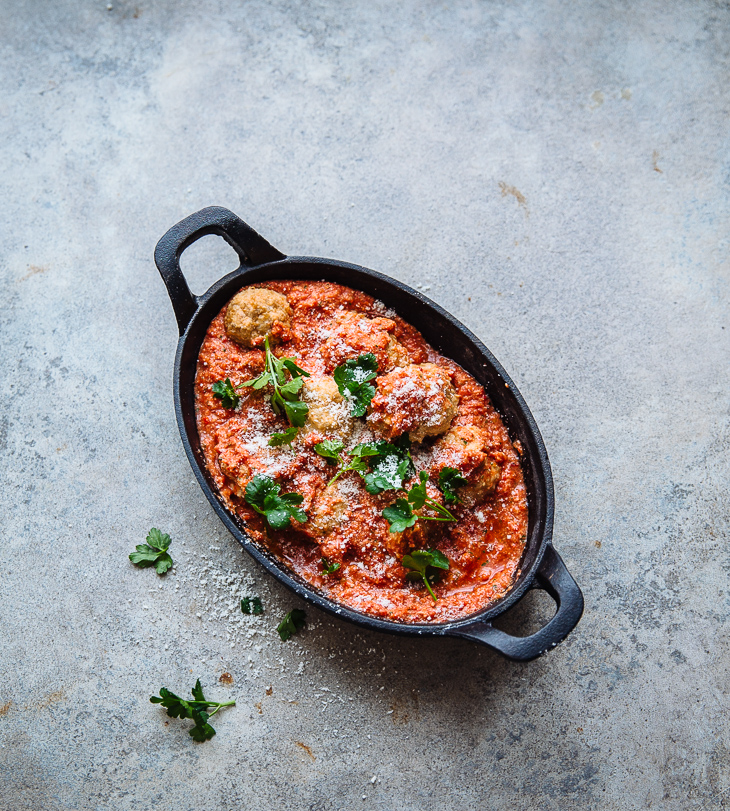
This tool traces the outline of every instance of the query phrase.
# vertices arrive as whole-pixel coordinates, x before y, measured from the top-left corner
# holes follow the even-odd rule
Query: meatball
[[[373,353],[377,358],[379,372],[386,372],[396,367],[402,367],[409,363],[408,351],[395,338],[392,333],[396,325],[391,319],[380,317],[370,319],[356,312],[344,311],[335,315],[335,324],[321,348],[321,354],[331,371],[347,359],[366,353]]]
[[[455,468],[468,480],[468,484],[458,488],[458,497],[468,506],[473,506],[481,502],[495,491],[501,477],[501,467],[497,462],[490,458],[487,452],[491,442],[490,434],[486,430],[475,426],[465,425],[452,427],[435,445],[433,451],[433,465],[432,472],[437,474],[445,467]]]
[[[286,296],[268,289],[251,287],[243,289],[233,297],[227,306],[224,320],[226,332],[230,338],[245,347],[250,348],[263,346],[265,337],[269,336],[271,343],[277,343],[290,338],[291,309]]]
[[[413,442],[420,442],[427,436],[436,436],[447,431],[458,409],[459,398],[451,382],[450,371],[431,363],[423,363],[399,368],[377,378],[377,392],[372,401],[367,421],[373,431],[389,439],[394,439],[407,431]]]
[[[316,431],[322,434],[334,435],[343,440],[351,434],[353,429],[353,421],[350,415],[350,406],[347,400],[341,395],[333,378],[328,376],[317,376],[304,379],[302,390],[302,399],[309,407],[309,412],[304,427],[306,431]]]

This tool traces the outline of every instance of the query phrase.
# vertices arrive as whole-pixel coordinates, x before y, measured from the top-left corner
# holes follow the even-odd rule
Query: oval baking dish
[[[548,457],[538,429],[522,397],[496,359],[476,337],[440,307],[402,283],[363,267],[328,259],[285,256],[229,210],[211,206],[187,217],[168,231],[155,247],[155,262],[166,285],[178,323],[180,335],[174,367],[174,402],[181,438],[194,473],[207,498],[229,531],[260,564],[297,594],[326,611],[370,629],[411,636],[453,636],[479,641],[513,660],[533,660],[563,640],[579,621],[583,610],[583,595],[552,545],[554,494]],[[358,289],[383,302],[416,328],[436,350],[458,362],[484,389],[499,413],[512,441],[519,441],[528,505],[528,535],[519,573],[510,591],[496,602],[465,618],[436,624],[404,624],[364,614],[328,599],[249,537],[241,521],[227,509],[207,469],[196,426],[194,387],[198,354],[211,321],[241,287],[275,279],[324,280]],[[240,259],[240,267],[219,280],[201,297],[192,294],[178,263],[182,252],[197,239],[210,234],[220,235],[233,247]],[[556,601],[557,612],[543,628],[528,637],[515,637],[494,627],[491,621],[511,607],[531,588],[544,589]]]

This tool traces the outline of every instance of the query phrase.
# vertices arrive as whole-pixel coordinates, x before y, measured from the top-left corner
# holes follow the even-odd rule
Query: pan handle
[[[568,571],[558,553],[549,543],[545,549],[544,556],[536,575],[534,588],[540,588],[546,591],[557,603],[557,612],[548,623],[536,633],[526,637],[515,637],[493,627],[491,623],[483,620],[477,620],[471,624],[455,630],[448,634],[478,641],[497,651],[510,659],[517,661],[530,661],[540,656],[561,642],[574,628],[582,616],[584,605],[582,592]]]
[[[155,262],[165,284],[177,319],[180,335],[183,335],[198,306],[198,300],[189,287],[180,267],[180,256],[185,249],[203,236],[216,234],[224,238],[238,254],[242,266],[250,267],[287,258],[248,225],[226,208],[214,206],[205,208],[188,216],[168,230],[156,245],[154,256]]]

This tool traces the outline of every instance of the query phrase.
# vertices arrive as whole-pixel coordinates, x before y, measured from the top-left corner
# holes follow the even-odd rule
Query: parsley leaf
[[[405,499],[401,498],[396,500],[393,505],[388,506],[382,511],[382,515],[387,519],[390,525],[390,533],[396,533],[401,532],[410,527],[414,526],[419,516],[415,514],[409,502]]]
[[[403,485],[413,474],[415,470],[410,453],[410,441],[407,435],[404,435],[393,443],[384,440],[380,440],[368,446],[372,450],[370,462],[372,472],[364,476],[366,489],[370,494],[377,494],[390,489],[400,489]]]
[[[409,575],[412,574],[422,579],[435,603],[437,599],[431,587],[427,573],[427,569],[431,567],[445,570],[449,570],[449,563],[448,559],[444,554],[437,550],[415,550],[402,558],[402,565],[406,568],[410,570]]]
[[[368,469],[364,458],[378,454],[374,446],[362,443],[357,445],[349,452],[350,459],[347,463],[341,454],[343,447],[339,441],[333,440],[327,440],[315,446],[315,451],[324,457],[332,464],[338,463],[340,467],[336,474],[328,483],[329,488],[341,475],[351,470],[358,472],[362,477]]]
[[[314,448],[315,452],[327,460],[329,464],[337,464],[342,462],[342,461],[339,455],[345,447],[342,442],[338,440],[330,440],[328,439],[315,445]]]
[[[167,551],[171,543],[171,539],[168,534],[164,534],[156,528],[152,528],[146,538],[147,544],[136,545],[136,551],[129,555],[130,561],[141,568],[145,568],[154,565],[157,573],[162,576],[173,566],[173,560]]]
[[[219,702],[212,701],[205,698],[199,678],[192,690],[193,700],[183,699],[165,688],[160,688],[160,696],[150,696],[150,703],[160,704],[167,709],[167,715],[173,718],[188,718],[193,720],[195,725],[189,732],[192,738],[198,742],[202,742],[211,738],[216,734],[215,730],[208,722],[211,717],[223,707],[235,705],[235,701]],[[215,708],[210,714],[206,710],[211,707]]]
[[[263,607],[260,598],[256,596],[252,597],[244,597],[241,601],[241,612],[248,615],[260,615],[264,613]]]
[[[224,380],[215,381],[212,386],[212,391],[215,397],[221,400],[222,407],[233,409],[237,408],[240,401],[239,394],[238,396],[229,377]]]
[[[331,562],[326,558],[322,556],[321,561],[323,570],[323,574],[327,575],[331,574],[340,569],[341,564],[338,562]]]
[[[291,426],[297,428],[304,426],[309,410],[307,404],[299,399],[304,377],[311,376],[291,358],[278,358],[271,352],[268,336],[265,340],[265,369],[257,378],[245,381],[234,387],[229,378],[214,383],[212,389],[215,396],[221,399],[223,405],[228,408],[237,408],[241,398],[236,394],[236,390],[245,387],[251,387],[256,391],[270,385],[274,388],[271,397],[271,406],[276,415],[285,414]],[[291,440],[282,440],[275,444],[288,444]],[[284,431],[283,436],[290,436],[289,431]]]
[[[456,488],[466,485],[468,481],[457,469],[450,467],[445,467],[440,471],[438,485],[444,497],[444,501],[448,504],[457,503],[461,503],[461,500],[455,492]]]
[[[367,353],[359,356],[355,359],[349,359],[335,369],[333,375],[339,391],[342,396],[350,400],[351,404],[351,417],[363,417],[376,391],[375,387],[368,382],[377,377],[378,364],[376,356],[372,353]]]
[[[245,491],[245,500],[255,510],[265,517],[270,527],[274,529],[283,529],[290,526],[290,517],[301,523],[307,522],[307,515],[299,506],[304,500],[303,496],[297,493],[290,493],[280,494],[281,486],[268,476],[257,474],[248,484]]]
[[[277,631],[282,641],[287,641],[304,627],[306,623],[306,617],[305,612],[301,609],[292,609],[284,618],[277,628]]]
[[[382,511],[382,515],[389,521],[391,533],[403,532],[407,528],[414,526],[417,519],[439,521],[456,521],[455,516],[447,509],[427,494],[426,486],[428,479],[428,474],[422,470],[419,474],[419,482],[413,485],[407,493],[407,498],[397,499],[395,503]],[[437,516],[418,514],[413,511],[425,506],[436,512]]]
[[[298,431],[297,427],[292,426],[288,428],[283,432],[276,432],[272,434],[268,442],[269,446],[274,447],[284,445],[290,445],[297,435]]]

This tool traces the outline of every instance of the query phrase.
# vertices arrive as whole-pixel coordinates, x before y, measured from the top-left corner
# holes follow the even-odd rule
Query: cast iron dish
[[[155,262],[166,285],[181,332],[174,366],[174,395],[176,416],[185,450],[197,480],[221,520],[249,554],[298,595],[326,611],[370,629],[411,636],[450,636],[476,640],[514,660],[530,661],[560,643],[580,620],[583,609],[583,595],[552,545],[554,497],[550,465],[539,430],[520,393],[496,359],[476,337],[440,307],[402,283],[363,267],[328,259],[285,256],[229,210],[211,206],[185,218],[166,233],[155,247]],[[510,591],[496,603],[466,618],[437,624],[402,624],[363,614],[326,598],[248,537],[242,523],[226,508],[207,470],[196,427],[194,387],[198,354],[210,322],[240,287],[274,279],[324,280],[359,289],[383,302],[416,328],[436,350],[456,361],[483,386],[503,421],[513,442],[519,440],[523,451],[521,459],[528,500],[528,535],[519,575]],[[197,239],[210,234],[220,235],[234,248],[240,259],[240,267],[214,284],[204,295],[197,297],[191,292],[178,264],[182,252]],[[556,615],[539,631],[527,637],[514,637],[494,627],[491,621],[516,603],[532,588],[544,589],[557,603]]]

